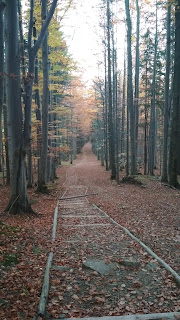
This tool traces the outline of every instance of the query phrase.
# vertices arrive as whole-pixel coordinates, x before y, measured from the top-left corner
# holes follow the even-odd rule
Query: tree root
[[[28,199],[26,199],[26,205],[20,203],[20,195],[18,195],[15,199],[12,196],[7,206],[4,211],[4,212],[15,215],[18,214],[26,214],[24,213],[30,214],[36,216],[38,216],[38,214],[32,209],[31,204],[30,204]]]
[[[138,177],[129,175],[130,176],[127,176],[123,177],[121,181],[119,182],[123,183],[127,183],[131,184],[138,185],[142,186],[143,185],[142,181],[139,180]]]
[[[47,194],[51,193],[50,192],[47,186],[45,185],[39,185],[36,190],[37,193]]]

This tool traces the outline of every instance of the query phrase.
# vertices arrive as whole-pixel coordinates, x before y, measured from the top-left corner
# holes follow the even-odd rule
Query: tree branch
[[[33,24],[33,20],[34,4],[34,0],[31,0],[30,5],[30,14],[29,23],[28,38],[28,50],[30,53],[31,47],[32,34]]]
[[[35,57],[43,41],[44,36],[47,29],[50,23],[52,17],[54,13],[58,0],[53,0],[52,5],[51,3],[51,7],[45,20],[43,24],[38,38],[33,48],[33,53],[34,57]],[[34,0],[30,0],[32,1]]]

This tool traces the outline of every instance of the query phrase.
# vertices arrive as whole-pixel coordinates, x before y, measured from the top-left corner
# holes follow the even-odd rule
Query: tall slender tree
[[[174,69],[173,100],[172,121],[171,125],[170,142],[169,167],[169,183],[175,187],[179,187],[178,178],[178,174],[180,174],[180,118],[180,0],[176,0],[175,11],[175,52]]]
[[[107,0],[107,35],[108,55],[108,97],[109,117],[109,154],[110,160],[111,174],[111,178],[112,180],[116,179],[116,173],[115,154],[115,145],[114,134],[113,115],[113,109],[112,90],[112,85],[111,66],[111,44],[110,37],[111,21],[110,2],[111,1]]]
[[[4,10],[5,4],[3,0],[0,0],[0,168],[1,170],[2,161],[1,163],[2,145],[2,128],[1,130],[2,118],[3,100],[4,96],[3,92],[4,84]]]
[[[140,28],[140,15],[139,4],[138,0],[136,0],[136,16],[137,14],[136,23],[136,55],[135,74],[135,85],[134,100],[135,118],[135,134],[136,152],[136,157],[135,162],[137,166],[137,161],[138,143],[138,134],[139,116],[139,46]]]
[[[23,124],[22,119],[21,96],[20,66],[19,42],[18,35],[18,2],[16,1],[6,0],[7,33],[9,41],[7,43],[7,56],[6,58],[8,78],[7,82],[8,86],[7,92],[8,112],[8,127],[9,149],[10,169],[11,191],[11,195],[9,203],[6,209],[11,212],[15,213],[18,211],[31,211],[31,207],[27,198],[26,186],[25,163],[25,157],[23,135],[22,128]]]
[[[156,18],[155,33],[154,52],[153,72],[152,90],[151,109],[150,123],[149,136],[149,170],[150,175],[154,175],[155,160],[156,142],[156,76],[157,56],[158,36],[158,26],[157,7],[157,0],[156,1]]]
[[[49,114],[48,116],[49,96],[49,72],[48,51],[48,30],[46,30],[42,46],[42,55],[43,77],[43,88],[42,109],[42,141],[41,150],[40,165],[39,169],[38,186],[38,191],[42,191],[48,189],[46,188],[47,174],[47,165],[48,143],[48,122]],[[42,21],[45,21],[47,13],[47,8],[48,0],[44,0],[42,4]]]
[[[170,61],[171,41],[171,6],[169,3],[167,10],[167,30],[166,49],[166,66],[165,85],[165,95],[164,100],[165,98],[164,107],[164,132],[163,151],[163,160],[162,177],[162,181],[167,182],[168,180],[168,147],[169,127],[169,100],[170,102],[169,95],[170,73]]]
[[[125,0],[126,19],[127,23],[127,55],[128,59],[127,74],[127,107],[129,111],[130,119],[130,145],[131,155],[130,153],[131,161],[131,173],[132,175],[136,174],[137,170],[136,165],[136,151],[135,130],[135,116],[133,100],[133,95],[132,74],[132,52],[131,45],[132,31],[132,27],[130,13],[129,0]]]

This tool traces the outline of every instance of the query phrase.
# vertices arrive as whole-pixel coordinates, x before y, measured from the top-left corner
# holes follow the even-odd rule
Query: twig
[[[13,202],[10,207],[8,211],[8,215],[9,214],[13,206],[18,199],[20,195],[17,196],[17,197]]]

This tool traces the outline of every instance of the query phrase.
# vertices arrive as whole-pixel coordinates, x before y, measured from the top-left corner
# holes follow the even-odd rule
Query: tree
[[[156,134],[156,89],[156,77],[157,57],[157,53],[158,37],[157,18],[157,0],[156,1],[156,27],[155,36],[154,53],[153,72],[152,90],[151,109],[150,125],[149,134],[149,170],[150,175],[154,175],[155,159],[155,154]]]
[[[48,117],[49,95],[49,71],[48,50],[48,30],[46,30],[42,46],[42,55],[43,77],[43,87],[42,108],[42,141],[41,150],[40,165],[39,169],[38,186],[38,191],[42,191],[47,189],[45,185],[46,185],[47,175],[47,165],[48,143]],[[48,1],[46,0],[42,3],[42,21],[45,21],[47,13],[47,7]]]
[[[3,91],[4,85],[4,20],[3,16],[4,14],[4,10],[5,4],[3,0],[0,0],[0,170],[1,168],[1,161],[2,143],[2,128],[1,130],[2,118],[3,101],[4,95]]]
[[[140,13],[138,0],[136,0],[136,10],[137,14],[136,29],[136,56],[135,75],[135,91],[134,96],[135,102],[134,100],[135,118],[135,134],[136,152],[136,157],[135,162],[137,163],[138,142],[138,133],[139,115],[139,45],[140,27]]]
[[[7,56],[6,58],[8,78],[7,82],[8,86],[7,94],[8,110],[8,127],[9,147],[10,169],[11,191],[11,195],[9,203],[6,209],[11,212],[24,211],[31,211],[31,207],[27,198],[26,186],[25,163],[25,157],[23,135],[22,128],[23,124],[22,119],[21,96],[20,65],[19,45],[18,32],[18,18],[17,14],[18,10],[17,1],[6,0],[6,5],[7,31],[9,41],[7,44]]]
[[[170,138],[170,143],[169,164],[169,182],[172,186],[177,187],[179,186],[178,179],[178,174],[180,174],[180,118],[180,0],[178,0],[177,2],[176,0],[175,11],[175,51],[174,68],[174,72],[173,95],[173,101],[172,118]]]
[[[116,173],[115,154],[115,143],[114,134],[113,115],[113,107],[112,92],[112,88],[111,69],[111,53],[110,36],[111,20],[110,15],[111,15],[110,11],[110,7],[109,0],[107,0],[107,42],[108,50],[107,48],[108,54],[108,97],[109,117],[109,156],[110,160],[111,176],[111,180],[116,179]]]
[[[131,175],[136,174],[137,169],[136,166],[136,155],[135,126],[135,120],[134,122],[135,116],[133,100],[133,95],[132,74],[132,53],[131,46],[132,28],[131,21],[129,4],[129,0],[125,0],[126,19],[127,23],[127,55],[128,59],[127,74],[127,106],[130,116],[130,134],[131,148],[130,146],[131,154]]]
[[[167,182],[168,180],[168,147],[169,127],[169,93],[170,73],[170,54],[171,42],[170,44],[171,38],[171,5],[168,5],[167,12],[167,25],[166,54],[166,66],[165,85],[165,93],[164,112],[164,131],[163,150],[163,164],[162,177],[162,181]]]
[[[41,45],[46,31],[50,22],[58,0],[53,0],[48,14],[42,26],[40,34],[34,46],[32,48],[31,43],[33,23],[33,15],[34,1],[31,0],[30,21],[28,37],[29,67],[25,84],[26,94],[25,114],[24,127],[23,122],[21,103],[21,92],[20,69],[19,41],[18,36],[18,1],[7,0],[6,3],[7,31],[9,40],[7,44],[7,59],[8,87],[8,125],[9,147],[11,178],[11,196],[6,210],[16,214],[18,211],[27,212],[33,212],[27,197],[25,165],[25,157],[28,147],[29,149],[31,138],[31,113],[32,89],[34,74],[34,63],[37,52]]]

